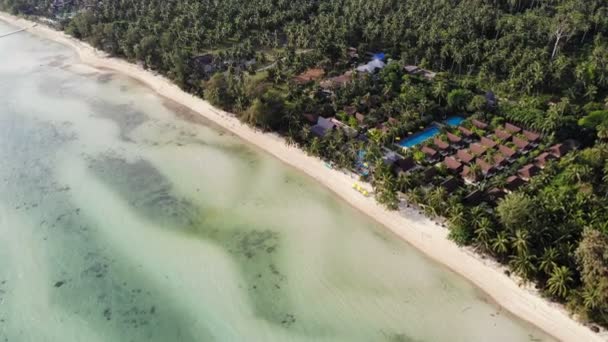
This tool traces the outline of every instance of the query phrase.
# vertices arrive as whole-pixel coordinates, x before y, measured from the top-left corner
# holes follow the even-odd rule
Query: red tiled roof
[[[543,167],[544,167],[549,160],[556,159],[556,157],[548,152],[544,152],[535,158],[535,160],[537,165],[542,168]]]
[[[509,158],[515,155],[516,153],[516,151],[504,145],[499,145],[499,150],[505,157]]]
[[[447,135],[448,140],[449,140],[454,143],[458,143],[462,141],[461,137],[458,136],[454,134],[448,132]]]
[[[356,120],[360,123],[362,123],[365,119],[365,115],[361,114],[362,113],[357,112],[355,115]]]
[[[476,164],[479,165],[483,172],[487,174],[488,173],[493,170],[494,167],[495,166],[488,163],[484,160],[480,158],[477,158],[475,161]]]
[[[480,155],[486,152],[487,148],[487,147],[478,143],[471,143],[469,147],[470,152],[474,154],[475,155]]]
[[[513,133],[519,133],[522,129],[519,127],[509,123],[506,123],[505,126],[505,128],[508,132]]]
[[[434,145],[438,148],[442,150],[445,150],[449,148],[450,146],[448,143],[442,140],[438,137],[435,137],[434,140]]]
[[[467,179],[474,182],[477,181],[478,177],[479,176],[471,172],[471,168],[468,166],[464,166],[463,170],[461,173],[462,178]]]
[[[449,156],[451,157],[446,157],[443,162],[446,167],[452,170],[459,170],[462,166],[462,164],[453,157]]]
[[[496,166],[501,166],[506,160],[505,156],[503,154],[499,153],[498,153],[493,156],[493,157]]]
[[[527,141],[516,136],[514,136],[512,142],[520,149],[525,149],[529,145],[528,141]]]
[[[519,177],[514,175],[507,178],[505,188],[511,191],[513,191],[515,190],[524,184],[525,184],[524,180]]]
[[[467,163],[468,163],[475,158],[467,151],[463,149],[457,151],[457,156],[462,162]]]
[[[496,142],[489,138],[485,137],[481,137],[480,143],[485,146],[489,148],[494,148],[497,144]]]
[[[523,133],[527,140],[531,142],[535,142],[539,140],[541,135],[535,132],[524,130]]]
[[[332,88],[341,87],[348,83],[352,80],[352,71],[349,71],[344,74],[321,81],[320,85],[324,88]]]
[[[466,136],[472,136],[473,134],[474,133],[470,130],[462,126],[459,126],[458,129]]]
[[[567,146],[564,144],[560,143],[553,146],[549,149],[551,154],[558,158],[560,158],[566,154],[569,150],[568,146]]]
[[[421,151],[425,153],[427,156],[432,157],[436,155],[437,153],[437,151],[427,146],[423,146],[421,149]]]
[[[480,129],[486,129],[488,125],[485,123],[481,121],[474,119],[473,118],[472,123],[473,125]]]
[[[494,132],[497,137],[502,140],[508,140],[511,136],[511,134],[509,132],[501,130],[501,129],[496,128]]]
[[[536,165],[532,164],[528,164],[520,169],[518,172],[519,176],[523,179],[529,179],[538,174],[539,170],[539,169]]]

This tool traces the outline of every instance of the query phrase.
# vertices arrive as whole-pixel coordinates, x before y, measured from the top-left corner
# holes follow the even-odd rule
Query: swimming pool
[[[429,127],[422,131],[404,139],[399,142],[398,145],[406,148],[410,148],[419,144],[439,134],[440,132],[439,128],[435,124],[434,126]],[[465,118],[458,116],[454,116],[445,120],[445,123],[450,126],[458,126]]]

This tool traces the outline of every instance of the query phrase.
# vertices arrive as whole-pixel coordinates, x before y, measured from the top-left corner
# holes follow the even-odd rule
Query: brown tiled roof
[[[445,150],[449,148],[450,146],[448,143],[442,140],[438,137],[435,137],[434,140],[434,145],[438,148],[442,150]]]
[[[307,70],[294,78],[295,83],[303,84],[322,78],[325,74],[324,70],[319,68],[313,68]]]
[[[532,164],[528,164],[520,169],[518,172],[519,176],[523,179],[529,179],[534,176],[538,174],[539,170],[539,169],[536,165]]]
[[[487,148],[487,147],[478,143],[471,143],[469,147],[470,152],[475,155],[480,155],[486,152]]]
[[[540,134],[538,134],[538,133],[526,130],[524,130],[523,133],[527,140],[531,142],[535,142],[539,140],[540,138]]]
[[[475,182],[479,179],[476,178],[479,176],[471,172],[471,168],[468,166],[464,166],[463,170],[461,173],[462,178],[467,179],[471,181]]]
[[[519,177],[514,175],[515,176],[510,176],[506,181],[505,189],[507,189],[511,191],[513,191],[515,190],[524,184],[525,184],[525,181]]]
[[[493,158],[495,162],[495,166],[501,166],[506,160],[505,156],[504,155],[500,153],[496,153],[493,157]]]
[[[445,166],[449,169],[454,170],[459,170],[462,166],[462,164],[453,157],[449,156],[451,157],[446,157],[443,162]]]
[[[489,148],[494,148],[497,144],[495,141],[489,138],[485,137],[481,137],[480,143],[485,146]]]
[[[536,165],[537,164],[540,168],[544,167],[549,160],[556,159],[556,157],[548,152],[544,152],[535,158]]]
[[[427,146],[423,146],[421,149],[421,151],[425,153],[427,156],[432,157],[436,155],[437,155],[437,151],[433,149],[432,148]]]
[[[519,127],[509,123],[506,123],[505,126],[505,128],[508,132],[513,133],[519,133],[522,129]]]
[[[504,145],[499,145],[499,150],[505,157],[509,158],[515,155],[516,153],[516,151]]]
[[[511,136],[511,134],[509,132],[502,130],[498,128],[496,128],[494,132],[497,137],[502,140],[508,140]]]
[[[551,147],[550,148],[549,150],[551,154],[558,158],[560,158],[569,152],[569,148],[567,145],[560,143],[561,144],[557,144]]]
[[[473,135],[473,132],[470,130],[462,126],[459,126],[458,128],[465,136],[469,137]]]
[[[466,150],[463,149],[459,150],[458,150],[456,155],[462,162],[467,163],[468,163],[475,158]]]
[[[486,129],[488,125],[485,123],[476,119],[473,119],[472,122],[473,125],[480,129]]]
[[[360,123],[364,123],[363,122],[365,119],[365,115],[361,114],[362,113],[357,112],[355,115],[356,120]]]
[[[462,141],[461,137],[458,136],[454,134],[448,132],[447,135],[448,140],[454,143],[458,143]]]
[[[477,158],[475,161],[476,164],[479,165],[483,172],[486,174],[492,171],[494,167],[495,166],[488,163],[484,160],[480,158]]]
[[[524,149],[529,146],[529,142],[516,136],[514,136],[512,142],[520,149]]]

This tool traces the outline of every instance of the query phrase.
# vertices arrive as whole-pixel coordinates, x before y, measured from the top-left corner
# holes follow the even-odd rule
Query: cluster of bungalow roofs
[[[420,148],[426,157],[426,163],[434,165],[422,170],[423,178],[428,181],[434,180],[437,170],[436,165],[442,164],[453,174],[439,184],[449,193],[455,192],[462,184],[476,185],[483,179],[488,179],[507,169],[519,158],[538,148],[541,138],[539,133],[521,128],[511,123],[495,128],[492,132],[487,124],[479,120],[471,120],[469,128],[459,124],[456,132],[446,133],[447,141],[437,136],[430,142],[424,142]],[[516,190],[540,172],[550,160],[560,159],[577,145],[575,141],[567,141],[550,147],[506,179],[504,187],[491,189],[485,193],[477,190],[470,193],[465,199],[470,202],[478,202],[484,199],[495,201]],[[323,69],[317,68],[309,69],[294,78],[295,83],[302,84],[320,80],[320,87],[327,91],[341,87],[351,82],[357,74],[368,73],[372,74],[385,67],[384,54],[375,54],[369,63],[356,67],[357,72],[348,71],[341,75],[324,79],[325,73]],[[358,131],[334,117],[325,118],[312,114],[304,114],[305,118],[312,124],[311,131],[314,135],[321,137],[335,129],[342,128],[348,137],[357,137]],[[393,152],[388,152],[384,160],[391,164],[396,174],[413,172],[425,168],[410,157],[403,157]],[[431,81],[437,74],[410,64],[404,67],[407,73],[420,76]],[[349,106],[343,108],[346,114],[355,118],[361,126],[364,122],[366,116],[356,111],[355,107]],[[487,103],[496,102],[492,93],[486,94]],[[355,48],[348,51],[351,57],[357,56]],[[388,126],[381,124],[379,128],[384,131]],[[387,122],[396,121],[393,117]]]

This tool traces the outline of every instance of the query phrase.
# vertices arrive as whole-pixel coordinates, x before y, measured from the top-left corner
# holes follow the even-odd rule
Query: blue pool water
[[[441,132],[437,126],[434,125],[418,133],[404,139],[397,144],[402,147],[410,148],[419,144],[435,136]],[[445,123],[450,126],[456,126],[460,124],[465,118],[458,116],[454,116],[445,120]]]

